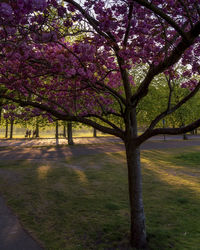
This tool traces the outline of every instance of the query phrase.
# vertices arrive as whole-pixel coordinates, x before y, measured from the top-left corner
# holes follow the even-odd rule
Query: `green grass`
[[[129,219],[130,221],[127,185],[127,172],[124,152],[118,152],[70,158],[65,161],[49,162],[31,162],[21,161],[15,162],[9,161],[0,163],[0,189],[8,204],[15,212],[24,226],[44,245],[46,249],[58,250],[113,249],[128,249]],[[200,205],[200,186],[199,182],[200,174],[199,153],[200,147],[192,147],[188,149],[159,150],[143,151],[142,155],[144,200],[149,244],[150,249],[157,250],[175,249],[180,250],[188,249],[199,250],[200,227],[199,223],[200,219],[199,209]]]
[[[73,137],[81,138],[82,137],[93,137],[93,133],[92,129],[84,130],[79,130],[74,129],[73,133]],[[42,130],[40,132],[40,138],[55,138],[55,133],[54,131],[50,132],[46,132]],[[13,135],[13,139],[25,139],[25,131],[24,133],[20,132],[14,132]],[[103,133],[99,131],[97,133],[98,138],[99,137],[110,137],[111,135]],[[1,131],[0,132],[0,139],[5,139],[5,133]],[[10,135],[11,134],[8,134],[8,140]],[[59,131],[59,133],[62,133],[62,131]],[[62,138],[64,137],[59,137]],[[32,135],[31,136],[32,138]]]

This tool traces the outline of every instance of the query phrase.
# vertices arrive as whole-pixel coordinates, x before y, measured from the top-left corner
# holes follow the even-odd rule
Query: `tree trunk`
[[[188,138],[186,133],[184,133],[183,136],[183,140],[187,140]],[[183,122],[181,127],[184,127],[185,125]]]
[[[58,121],[56,121],[56,129],[55,138],[58,139],[58,132],[59,126],[58,125]]]
[[[8,120],[6,118],[6,127],[5,134],[5,138],[8,138]]]
[[[135,146],[131,139],[128,139],[125,143],[127,161],[128,173],[129,196],[130,203],[131,223],[131,234],[130,238],[131,246],[136,248],[137,249],[147,249],[146,233],[145,222],[145,217],[143,204],[142,191],[142,180],[140,160],[140,148]]]
[[[1,102],[0,104],[0,124],[1,126],[1,121],[2,113]]]
[[[133,248],[140,249],[147,249],[146,231],[145,218],[143,202],[142,185],[142,177],[140,159],[140,147],[136,146],[137,130],[137,125],[136,110],[132,109],[127,115],[125,121],[126,128],[125,145],[127,162],[128,174],[129,199],[130,204],[131,226],[130,239],[130,243]]]
[[[93,130],[93,137],[97,137],[97,131],[94,127]]]
[[[2,105],[0,102],[0,125],[1,123],[2,111],[1,105]]]
[[[37,118],[36,123],[35,136],[37,138],[39,138],[39,125],[38,120]]]
[[[66,137],[66,127],[67,126],[63,125],[63,136]]]
[[[188,140],[187,134],[183,134],[183,140]]]
[[[14,120],[12,118],[11,120],[10,123],[11,121],[10,126],[10,139],[14,138],[13,137],[13,130]]]
[[[67,131],[68,145],[74,145],[72,133],[72,122],[67,122]]]

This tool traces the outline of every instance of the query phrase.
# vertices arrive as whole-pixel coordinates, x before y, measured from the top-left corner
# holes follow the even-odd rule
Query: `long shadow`
[[[63,234],[67,242],[67,233],[69,229],[66,225],[69,225],[72,235],[77,242],[83,242],[83,249],[118,249],[110,244],[114,240],[116,244],[121,244],[123,237],[128,241],[127,233],[129,229],[128,221],[129,217],[123,213],[128,211],[128,203],[126,199],[127,193],[123,190],[124,182],[120,181],[127,176],[120,175],[120,179],[115,179],[111,174],[101,177],[79,169],[72,169],[66,173],[64,168],[60,168],[59,173],[56,172],[54,168],[55,163],[52,161],[49,168],[46,166],[37,166],[30,171],[25,171],[29,178],[25,178],[26,187],[23,192],[25,192],[28,198],[23,200],[21,205],[27,206],[27,213],[35,228],[40,232],[44,224],[50,219],[48,223],[50,226],[47,238],[52,242],[57,240],[54,234],[55,230],[59,234]],[[173,248],[181,241],[183,245],[187,234],[187,245],[193,240],[197,241],[200,230],[197,224],[199,216],[199,207],[200,203],[192,184],[190,189],[183,176],[179,177],[183,180],[183,185],[176,185],[177,180],[173,173],[169,173],[161,172],[149,167],[144,167],[144,191],[147,219],[150,235],[150,241],[151,249],[161,249],[161,250]],[[35,159],[64,159],[68,156],[73,156],[89,154],[99,154],[105,152],[105,146],[111,149],[111,145],[82,145],[80,146],[71,146],[40,148]],[[116,197],[121,194],[120,198],[113,202],[113,191]],[[33,180],[34,186],[34,190],[29,187],[30,180]],[[60,185],[59,179],[65,178],[64,186]],[[34,152],[28,152],[28,157],[34,156]],[[166,181],[166,178],[173,178],[173,182]],[[102,245],[111,246],[111,248],[103,248]],[[118,149],[123,149],[123,145],[118,145]],[[151,182],[151,189],[147,184]],[[41,215],[47,213],[47,217]],[[49,183],[49,187],[44,186]],[[129,249],[125,247],[120,249]],[[105,183],[100,185],[101,182]]]
[[[93,144],[81,145],[67,146],[69,145],[50,146],[23,148],[18,147],[10,148],[0,148],[0,160],[23,160],[27,159],[34,160],[39,160],[44,159],[48,160],[64,159],[70,156],[74,156],[74,157],[83,155],[100,154],[106,152],[110,152],[123,151],[124,147],[123,143],[107,143],[103,144]],[[168,141],[164,142],[156,141],[148,141],[144,143],[141,147],[142,150],[151,149],[163,149],[183,147],[188,147],[196,145],[199,146],[200,142],[199,140],[189,140],[185,142],[179,141]]]
[[[14,204],[25,209],[24,213],[28,218],[29,223],[33,226],[33,230],[42,231],[44,228],[47,248],[54,244],[61,234],[66,245],[63,249],[68,249],[67,247],[71,239],[74,240],[74,249],[118,249],[118,246],[123,247],[120,249],[129,249],[127,244],[128,240],[128,233],[129,227],[127,217],[121,216],[118,210],[128,208],[127,195],[122,195],[120,201],[122,204],[118,205],[116,201],[112,202],[112,191],[118,197],[122,189],[119,185],[113,188],[110,183],[116,183],[116,181],[110,182],[110,176],[101,177],[99,180],[105,182],[99,189],[95,179],[99,178],[95,173],[95,177],[89,172],[85,172],[79,169],[70,169],[63,168],[55,169],[52,161],[50,167],[38,164],[34,167],[35,164],[29,169],[24,170],[25,175],[22,183],[26,188],[24,189],[22,185],[20,189],[26,199],[19,196],[15,197],[15,193],[10,200],[14,200]],[[45,229],[48,224],[49,226],[48,230]],[[62,249],[61,245],[56,249]],[[107,191],[109,190],[111,194]]]
[[[98,154],[106,152],[106,151],[111,152],[119,151],[124,150],[124,146],[121,144],[109,144],[103,145],[101,144],[91,145],[87,144],[89,145],[84,145],[64,146],[40,147],[34,148],[36,147],[28,148],[6,148],[0,149],[0,160],[24,160],[28,159],[33,160],[39,160],[43,159],[48,160],[64,159],[70,156],[78,156],[85,155]]]

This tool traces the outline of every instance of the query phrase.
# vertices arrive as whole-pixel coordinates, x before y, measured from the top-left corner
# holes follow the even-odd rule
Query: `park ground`
[[[118,140],[111,138],[104,138],[77,140],[76,145],[72,147],[61,145],[61,139],[59,142],[40,140],[0,140],[0,191],[7,204],[18,217],[21,224],[44,249],[82,250],[89,249],[128,249],[129,219],[129,212],[126,163],[123,144]],[[157,249],[161,250],[172,249],[182,250],[186,249],[199,250],[200,227],[199,223],[200,219],[199,211],[200,201],[200,142],[199,138],[186,141],[177,138],[164,141],[160,138],[146,142],[142,148],[143,187],[148,236],[150,249]]]

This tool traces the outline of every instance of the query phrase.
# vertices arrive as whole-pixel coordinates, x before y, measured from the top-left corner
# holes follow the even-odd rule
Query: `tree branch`
[[[107,90],[108,90],[109,94],[110,92],[114,97],[115,95],[115,99],[117,97],[125,106],[126,102],[125,98],[116,91],[110,87],[99,81],[96,81],[96,84]]]
[[[79,116],[74,116],[66,114],[63,114],[58,111],[57,111],[46,105],[39,103],[31,101],[25,101],[21,99],[13,97],[3,94],[0,93],[0,98],[2,98],[13,101],[13,102],[18,103],[23,107],[27,106],[31,106],[37,108],[50,114],[56,117],[61,120],[79,122],[84,124],[89,125],[97,129],[102,132],[110,134],[120,138],[123,140],[124,140],[124,133],[121,131],[111,128],[101,125],[89,119]]]
[[[127,44],[128,38],[131,25],[131,22],[133,10],[133,2],[131,3],[130,4],[128,18],[128,23],[124,39],[123,44],[125,47]]]
[[[140,136],[136,139],[136,145],[138,146],[142,144],[145,141],[151,137],[162,134],[174,135],[183,134],[193,130],[199,127],[200,125],[200,119],[197,120],[193,122],[188,125],[180,128],[159,128],[152,130],[147,133]]]
[[[150,10],[154,13],[161,17],[163,19],[175,29],[182,37],[185,42],[189,41],[188,40],[187,35],[174,21],[174,20],[162,11],[163,10],[159,8],[154,5],[150,2],[149,2],[146,0],[132,0],[134,1]]]
[[[155,135],[152,135],[153,131],[156,131],[161,131],[159,130],[163,128],[154,129],[154,130],[153,129],[158,123],[158,122],[166,116],[174,112],[179,108],[185,103],[189,100],[199,91],[200,87],[200,81],[199,83],[196,87],[191,93],[186,96],[173,107],[171,109],[167,108],[167,110],[166,110],[157,116],[151,123],[148,129],[141,135],[138,138],[139,142],[141,140],[142,142]],[[178,129],[177,127],[176,131]],[[186,131],[187,132],[191,130]],[[176,134],[175,131],[174,134]],[[162,132],[161,134],[163,134]]]
[[[194,43],[196,38],[199,36],[200,32],[200,20],[199,22],[195,24],[193,28],[188,32],[187,33],[188,41],[186,44],[182,39],[175,48],[174,48],[169,56],[159,63],[159,65],[155,66],[152,65],[149,69],[149,70],[145,78],[139,87],[137,91],[132,97],[131,99],[133,106],[136,106],[140,99],[147,95],[148,91],[148,88],[153,78],[160,73],[161,73],[166,69],[175,64],[179,60],[186,49],[190,47]]]
[[[171,83],[171,81],[170,76],[168,79],[167,76],[164,77],[166,78],[168,85],[169,89],[169,93],[168,102],[167,111],[169,111],[171,106],[171,101],[173,89]]]
[[[106,119],[101,116],[93,114],[88,114],[81,117],[86,118],[92,117],[96,118],[102,121],[112,127],[112,128],[118,130],[121,134],[123,131],[113,123]]]
[[[96,29],[96,32],[102,36],[107,39],[111,39],[110,38],[106,33],[102,32],[100,28],[99,27],[99,22],[91,16],[77,3],[73,0],[64,0],[64,2],[71,4],[87,19],[89,23],[94,29],[95,31]]]
[[[191,92],[175,105],[174,107],[170,108],[169,107],[163,112],[154,119],[151,123],[148,129],[148,130],[152,130],[157,124],[158,122],[166,116],[174,112],[178,109],[190,99],[199,91],[200,87],[200,81],[199,83],[193,91]]]

